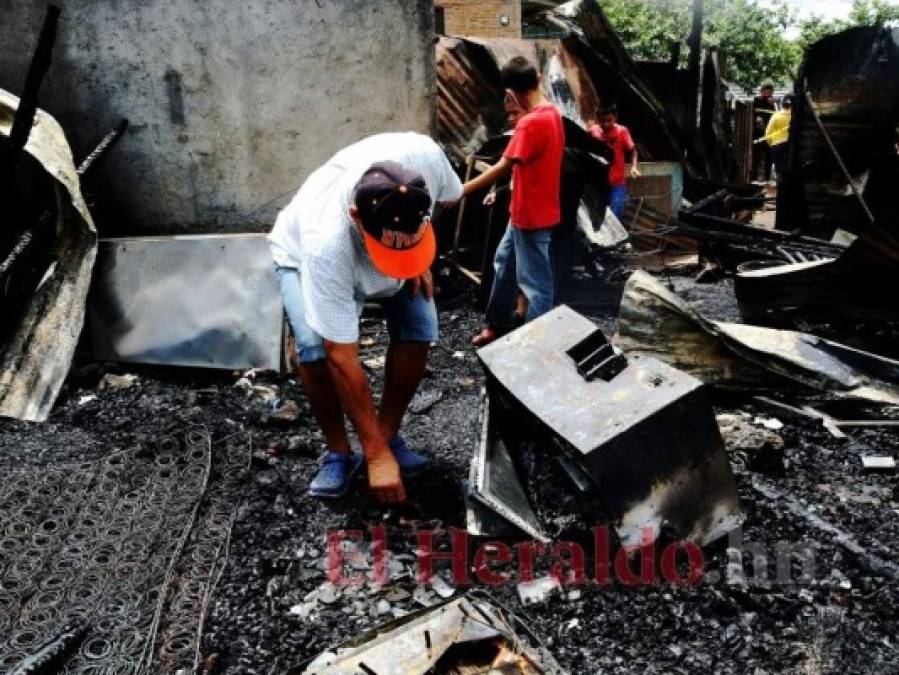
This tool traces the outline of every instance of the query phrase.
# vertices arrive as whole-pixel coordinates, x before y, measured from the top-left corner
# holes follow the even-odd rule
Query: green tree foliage
[[[756,0],[704,0],[703,46],[723,48],[728,56],[729,78],[746,89],[753,89],[765,81],[785,82],[791,78],[796,59],[795,47],[782,35],[791,18],[785,0],[778,0],[774,8],[764,7]],[[685,46],[692,22],[692,0],[596,0],[630,52],[637,59],[663,60],[669,58],[671,42],[678,42]],[[687,57],[684,47],[682,61]]]
[[[854,0],[848,20],[826,20],[814,16],[799,23],[799,37],[791,41],[784,36],[784,30],[795,22],[786,0],[775,0],[773,6],[763,5],[757,0],[704,0],[703,47],[721,47],[728,55],[729,79],[750,91],[767,81],[783,85],[792,79],[807,46],[825,36],[852,26],[867,25],[882,25],[899,21],[899,3],[895,0]],[[634,59],[666,60],[670,57],[672,41],[683,45],[681,61],[686,59],[686,40],[690,31],[692,16],[692,0],[596,0]]]
[[[670,47],[673,42],[684,43],[691,27],[689,0],[655,0],[651,1],[631,0],[596,0],[633,58],[640,60],[667,60],[670,55]]]
[[[856,26],[882,26],[891,23],[899,22],[899,5],[893,0],[854,0],[850,11],[848,20],[834,19],[826,20],[818,16],[813,16],[802,21],[799,26],[800,33],[796,41],[797,52],[801,56],[809,45],[826,36]]]
[[[792,80],[796,58],[794,46],[784,37],[784,31],[790,22],[790,13],[785,2],[780,0],[772,8],[760,6],[756,0],[706,0],[706,10],[703,41],[705,46],[714,46],[723,49],[727,53],[729,79],[750,91],[767,81],[782,84]]]
[[[856,26],[871,25],[882,26],[888,23],[899,21],[899,5],[893,0],[854,0],[850,13],[850,25]]]

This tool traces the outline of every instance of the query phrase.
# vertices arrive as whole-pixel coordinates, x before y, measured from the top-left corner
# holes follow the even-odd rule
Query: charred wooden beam
[[[688,63],[688,69],[690,80],[690,86],[687,94],[689,101],[689,110],[691,114],[688,123],[687,133],[695,132],[699,93],[699,85],[704,4],[703,0],[693,0],[692,9],[692,26],[690,35],[688,39],[689,52]]]
[[[696,202],[682,211],[689,214],[703,211],[712,205],[724,200],[728,193],[727,189],[721,189]]]
[[[60,15],[60,8],[55,5],[49,5],[35,51],[27,73],[23,90],[13,121],[9,136],[5,143],[0,144],[0,190],[11,189],[14,173],[31,131],[37,108],[37,97],[40,86],[51,63],[52,50],[56,40],[58,20]]]

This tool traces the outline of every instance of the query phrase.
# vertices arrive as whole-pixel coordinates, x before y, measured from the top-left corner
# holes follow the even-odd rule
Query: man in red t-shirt
[[[590,128],[591,134],[611,147],[614,153],[608,176],[609,184],[609,207],[618,219],[622,217],[627,198],[626,176],[625,165],[626,161],[630,163],[630,175],[635,178],[641,176],[638,167],[638,158],[635,144],[627,127],[617,123],[617,108],[613,105],[602,107],[597,111],[597,123]]]
[[[559,224],[561,218],[559,194],[562,157],[564,146],[564,130],[560,114],[541,92],[536,68],[523,57],[514,57],[501,70],[501,80],[507,96],[526,112],[517,122],[513,137],[499,162],[479,176],[463,184],[464,195],[468,195],[495,182],[511,172],[513,183],[509,225],[497,248],[494,261],[495,275],[486,313],[486,328],[471,341],[474,346],[486,345],[511,327],[517,292],[519,287],[528,300],[527,321],[532,320],[549,311],[553,305],[553,282],[550,252],[552,229]]]

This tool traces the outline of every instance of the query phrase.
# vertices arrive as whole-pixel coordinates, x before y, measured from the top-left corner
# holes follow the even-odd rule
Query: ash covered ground
[[[218,673],[282,673],[331,646],[450,594],[447,583],[416,584],[416,530],[433,530],[445,550],[450,538],[439,533],[466,526],[462,489],[477,436],[483,374],[468,339],[479,328],[480,316],[466,292],[444,293],[440,302],[442,331],[416,404],[426,410],[408,415],[404,433],[410,444],[430,454],[436,462],[431,472],[407,484],[409,504],[387,511],[367,498],[362,477],[344,501],[319,501],[306,496],[306,486],[316,470],[322,442],[301,389],[291,378],[256,378],[254,391],[235,385],[236,376],[142,368],[134,387],[96,389],[104,367],[77,365],[49,422],[41,426],[0,420],[0,463],[27,462],[39,470],[42,463],[88,459],[140,444],[187,423],[202,423],[221,436],[244,428],[253,434],[253,458],[231,538],[227,567],[212,597],[201,646],[207,670]],[[899,512],[895,474],[864,473],[860,454],[896,454],[897,436],[874,430],[852,431],[850,439],[834,439],[825,430],[800,427],[787,421],[775,432],[763,426],[772,413],[752,405],[750,395],[714,395],[746,514],[741,542],[765,553],[766,560],[744,558],[745,586],[727,574],[726,540],[704,551],[706,578],[693,588],[664,583],[633,587],[622,583],[570,585],[539,603],[523,607],[512,582],[487,589],[499,602],[520,614],[570,672],[899,672],[899,630],[895,612],[899,586],[879,564],[898,564]],[[326,583],[324,564],[327,531],[362,529],[386,524],[392,556],[388,584],[334,589]],[[553,465],[538,463],[533,481],[539,494],[538,510],[557,538],[590,543],[585,527],[601,524],[573,503],[571,487]],[[732,307],[726,283],[697,288],[686,277],[675,277],[675,288],[722,319]],[[364,319],[362,356],[378,391],[386,337],[380,320]],[[815,573],[803,582],[800,561],[788,564],[790,581],[776,581],[778,544],[811,550]],[[584,308],[607,331],[614,329],[615,302],[608,298]],[[802,509],[854,537],[865,553],[854,552],[802,513]],[[271,414],[271,396],[297,403],[297,421],[287,422]],[[790,509],[775,493],[787,495],[798,507]],[[541,573],[556,559],[538,560]],[[806,395],[801,400],[821,403],[821,397]]]

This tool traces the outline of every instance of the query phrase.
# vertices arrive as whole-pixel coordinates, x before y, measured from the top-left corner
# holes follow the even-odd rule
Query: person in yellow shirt
[[[789,140],[789,129],[791,117],[792,96],[787,95],[783,97],[782,109],[773,113],[766,128],[764,139],[771,149],[778,180],[784,175],[788,158]]]

